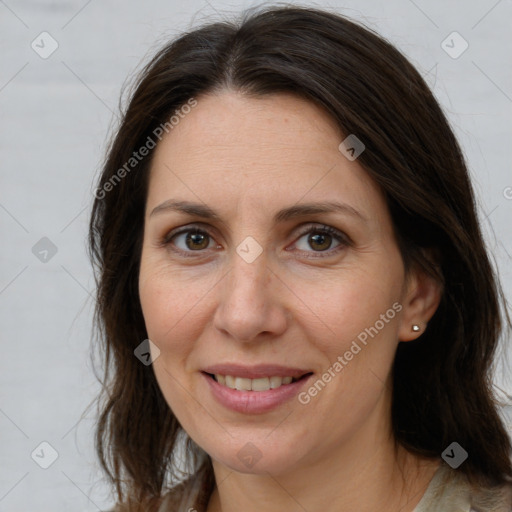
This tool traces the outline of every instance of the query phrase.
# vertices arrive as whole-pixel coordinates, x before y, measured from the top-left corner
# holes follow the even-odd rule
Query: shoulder
[[[203,467],[196,473],[171,488],[164,494],[163,499],[158,512],[192,511],[197,512],[205,512],[214,484],[213,475]]]
[[[190,479],[180,483],[164,491],[161,497],[159,507],[157,512],[168,512],[187,511],[187,508],[182,508],[188,506],[192,511],[194,508],[194,503],[192,503],[190,495]],[[101,512],[124,512],[120,505],[117,505],[109,510],[105,510]],[[203,511],[197,510],[197,512],[201,512]]]
[[[209,465],[207,460],[195,473],[167,488],[162,492],[158,512],[205,512],[207,507],[208,502],[215,483],[213,473]],[[113,508],[103,512],[122,512],[118,504]]]
[[[195,473],[190,474],[182,480],[168,486],[162,492],[160,498],[157,512],[205,512],[212,492],[215,486],[215,479],[210,459],[206,458],[199,466]],[[122,512],[121,507],[117,505],[112,508],[102,512]]]
[[[436,473],[420,502],[413,512],[428,512],[434,510],[443,510],[443,512],[512,512],[512,482],[500,487],[488,488],[472,486],[464,474],[445,465],[441,465]]]
[[[474,512],[512,512],[512,482],[503,486],[494,488],[471,488],[469,492],[471,506]]]
[[[194,493],[194,478],[191,477],[185,481],[179,483],[168,489],[163,492],[158,510],[158,512],[175,512],[180,511],[195,510],[195,507],[198,493]],[[118,505],[108,510],[102,511],[103,512],[122,512],[122,508]],[[201,510],[197,509],[196,512],[204,512]]]
[[[163,492],[160,501],[159,507],[157,512],[167,512],[188,511],[187,506],[190,510],[194,510],[194,496],[191,496],[191,491],[193,488],[193,477],[190,478],[171,487]],[[118,504],[110,509],[101,512],[122,512],[125,510]],[[195,512],[203,512],[202,510],[198,510]]]

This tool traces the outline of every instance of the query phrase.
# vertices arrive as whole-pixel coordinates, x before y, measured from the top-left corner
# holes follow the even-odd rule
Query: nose
[[[239,342],[250,343],[274,338],[285,333],[290,315],[283,301],[283,291],[287,289],[277,275],[269,267],[265,251],[252,262],[245,261],[238,253],[234,252],[230,262],[229,272],[219,284],[220,290],[220,299],[214,317],[214,326],[225,335]]]

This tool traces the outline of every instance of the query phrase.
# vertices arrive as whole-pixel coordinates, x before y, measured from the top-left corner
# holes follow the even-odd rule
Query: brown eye
[[[198,231],[188,232],[187,231],[187,235],[185,239],[185,245],[192,250],[197,250],[207,248],[209,244],[209,235],[203,232]]]
[[[313,227],[310,226],[302,235],[295,245],[299,250],[308,253],[317,253],[328,252],[329,254],[337,252],[350,244],[349,239],[341,232],[329,226]],[[338,243],[332,248],[333,241],[334,242]],[[300,241],[305,238],[305,242]]]
[[[328,250],[332,242],[332,236],[328,234],[322,233],[317,233],[315,234],[310,234],[308,238],[308,242],[312,248],[321,251]]]
[[[175,249],[184,253],[189,252],[199,252],[208,248],[213,240],[208,233],[197,228],[192,229],[188,228],[175,233],[171,233],[164,241],[165,245],[172,245],[177,248]]]

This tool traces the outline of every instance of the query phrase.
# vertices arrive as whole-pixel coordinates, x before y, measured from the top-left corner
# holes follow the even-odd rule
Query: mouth
[[[260,414],[267,413],[282,406],[291,401],[307,385],[309,380],[313,379],[314,372],[307,368],[293,367],[270,363],[263,363],[251,366],[227,362],[213,365],[201,369],[200,373],[209,391],[208,395],[218,404],[237,413],[250,414]]]
[[[222,386],[242,392],[262,392],[280,388],[302,380],[312,375],[312,371],[298,376],[271,376],[273,375],[254,378],[253,379],[234,375],[215,374],[204,372],[202,372]]]

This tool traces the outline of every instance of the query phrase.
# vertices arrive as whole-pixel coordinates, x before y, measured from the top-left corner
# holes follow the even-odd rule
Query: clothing
[[[470,487],[466,477],[462,472],[453,469],[449,466],[442,463],[434,475],[425,493],[413,512],[512,512],[512,484],[507,485],[500,489],[481,489],[475,490]]]
[[[441,463],[422,498],[412,512],[512,512],[512,483],[497,489],[472,489],[465,475],[445,464]],[[205,471],[201,471],[194,476],[176,486],[166,494],[158,512],[205,512],[211,491],[212,482],[205,479]]]

